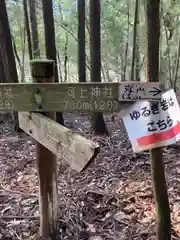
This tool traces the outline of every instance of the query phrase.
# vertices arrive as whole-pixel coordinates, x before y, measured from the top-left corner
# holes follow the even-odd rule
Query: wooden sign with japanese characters
[[[21,128],[40,143],[54,153],[58,157],[63,159],[70,165],[72,169],[74,169],[79,172],[83,169],[92,158],[97,154],[99,149],[99,145],[85,138],[79,134],[61,125],[46,117],[41,114],[36,113],[21,112],[19,115],[19,123]]]
[[[119,92],[119,100],[122,101],[135,101],[140,99],[144,99],[152,101],[157,100],[159,100],[161,97],[163,85],[159,83],[155,84],[154,82],[132,82],[128,83],[128,82],[124,84],[122,84],[120,85]]]
[[[0,110],[8,111],[12,110],[17,111],[40,111],[38,112],[46,111],[53,112],[57,111],[68,112],[91,112],[95,111],[104,112],[119,112],[124,104],[126,102],[130,102],[135,101],[138,99],[147,99],[153,101],[160,99],[161,93],[161,84],[157,83],[144,83],[128,82],[126,83],[61,83],[63,84],[55,83],[49,83],[17,84],[0,84]]]
[[[126,82],[122,83],[48,83],[16,84],[12,83],[4,84],[0,84],[0,109],[7,112],[12,111],[19,111],[19,117],[20,127],[26,132],[58,156],[57,145],[57,141],[61,142],[61,145],[58,145],[59,150],[61,146],[61,156],[69,163],[71,167],[79,171],[83,169],[90,159],[94,156],[95,148],[92,142],[91,143],[86,139],[77,134],[72,133],[75,139],[69,137],[68,144],[65,144],[66,140],[66,135],[63,127],[40,115],[30,113],[33,120],[29,118],[28,113],[23,113],[24,111],[53,112],[59,111],[66,112],[92,112],[96,111],[103,112],[119,112],[121,109],[126,107],[126,103],[134,101],[138,99],[151,99],[152,102],[160,99],[162,86],[158,83]],[[77,144],[77,137],[80,141],[78,146],[78,151],[71,151],[74,140]],[[46,134],[47,130],[53,129],[52,134]],[[79,150],[83,146],[85,152]],[[72,132],[70,129],[68,133]]]
[[[10,110],[14,110],[13,98],[12,91],[12,87],[8,86],[8,83],[7,85],[5,84],[0,84],[0,110],[5,110],[9,111]]]
[[[134,151],[135,152],[143,151],[149,149],[165,146],[174,143],[180,139],[180,110],[178,102],[175,94],[173,88],[163,94],[160,101],[155,103],[151,103],[147,101],[140,101],[136,102],[133,106],[128,109],[123,117],[124,123]]]

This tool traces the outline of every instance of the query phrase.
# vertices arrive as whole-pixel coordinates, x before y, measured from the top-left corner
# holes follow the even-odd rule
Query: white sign
[[[151,103],[147,101],[139,101],[137,102],[125,112],[123,119],[129,138],[131,142],[132,146],[134,152],[138,152],[150,149],[169,145],[174,143],[180,139],[180,110],[175,93],[173,89],[171,89],[161,95],[161,100],[157,102]]]
[[[160,100],[161,98],[162,90],[160,89],[164,86],[161,83],[157,82],[130,82],[128,83],[121,83],[119,89],[119,101],[133,101],[142,99],[147,100],[152,100],[150,101],[156,100]]]

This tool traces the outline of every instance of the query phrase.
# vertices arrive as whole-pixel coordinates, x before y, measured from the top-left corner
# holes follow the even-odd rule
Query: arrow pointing
[[[155,87],[152,88],[155,90],[150,90],[149,93],[154,93],[153,96],[159,95],[161,92],[161,90]]]
[[[157,143],[158,142],[168,140],[174,137],[180,133],[180,122],[178,121],[177,120],[177,124],[173,127],[172,128],[167,130],[160,133],[155,133],[148,136],[145,136],[137,139],[137,143],[141,146],[143,146]]]

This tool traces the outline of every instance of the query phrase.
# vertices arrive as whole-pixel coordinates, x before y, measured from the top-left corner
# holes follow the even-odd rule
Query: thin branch
[[[123,10],[119,9],[117,9],[112,3],[111,1],[108,1],[108,4],[112,6],[116,12],[117,11],[122,17],[122,14],[126,16],[128,15],[128,11],[126,14]],[[134,26],[134,24],[130,22],[129,18],[128,21],[128,23],[129,25]]]

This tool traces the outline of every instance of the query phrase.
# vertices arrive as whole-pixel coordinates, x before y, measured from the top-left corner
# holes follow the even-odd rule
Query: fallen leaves
[[[79,239],[79,234],[83,231],[87,231],[91,240],[113,239],[124,240],[131,239],[136,240],[149,239],[154,239],[155,211],[151,182],[150,167],[148,158],[149,154],[145,152],[137,154],[133,153],[124,128],[120,131],[121,121],[112,124],[110,115],[105,117],[109,129],[111,129],[111,137],[105,137],[93,136],[89,134],[90,124],[89,119],[86,115],[73,117],[72,113],[65,118],[66,124],[73,123],[76,119],[75,130],[79,129],[82,134],[92,140],[101,144],[100,154],[93,161],[86,170],[81,173],[76,173],[69,168],[65,163],[58,161],[58,170],[59,214],[60,224],[58,230],[59,239]],[[36,239],[39,227],[38,181],[35,157],[36,157],[34,140],[29,137],[24,133],[18,136],[12,133],[0,138],[0,239],[12,239],[14,240],[21,239],[25,240]],[[172,216],[173,239],[180,239],[180,200],[180,186],[179,181],[180,165],[178,162],[179,154],[179,143],[164,149],[166,173]]]

